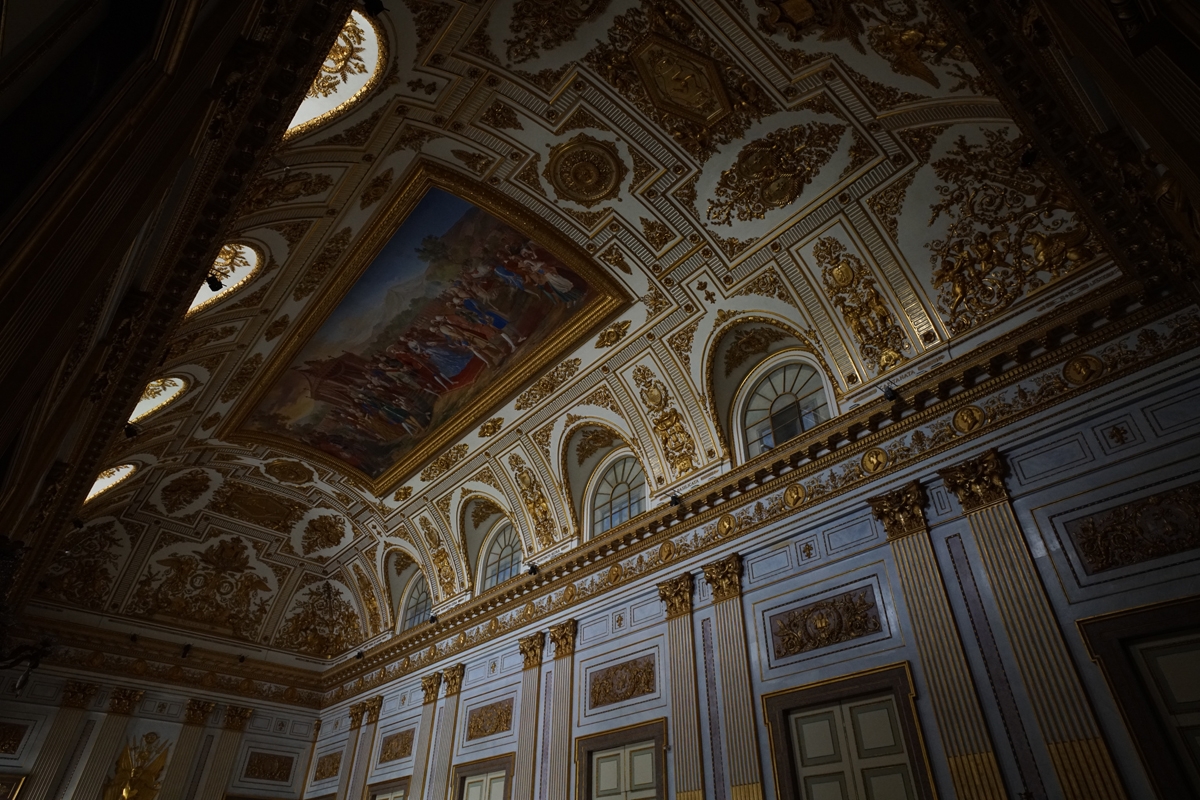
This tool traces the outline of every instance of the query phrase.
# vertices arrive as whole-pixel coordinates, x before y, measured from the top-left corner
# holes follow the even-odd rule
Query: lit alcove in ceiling
[[[112,489],[133,475],[137,469],[136,464],[123,464],[101,471],[86,497],[85,502],[92,500],[101,494]]]
[[[222,247],[210,270],[208,278],[198,291],[189,308],[189,315],[209,306],[241,288],[258,272],[262,262],[262,256],[256,249],[248,245],[232,243]]]
[[[367,95],[379,81],[386,58],[386,46],[379,30],[369,18],[354,10],[350,15],[288,128],[287,136],[292,137],[317,127],[346,111]]]
[[[130,423],[135,423],[164,408],[179,398],[188,387],[188,380],[181,376],[167,376],[150,381],[147,385],[129,420]]]

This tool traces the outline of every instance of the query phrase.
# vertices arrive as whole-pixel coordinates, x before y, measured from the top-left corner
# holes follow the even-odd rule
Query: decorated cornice
[[[367,651],[365,658],[334,667],[323,676],[295,669],[287,673],[306,684],[324,685],[324,695],[310,703],[315,706],[332,704],[489,640],[501,632],[526,625],[670,565],[673,561],[748,535],[793,513],[796,508],[811,508],[927,458],[1049,408],[1194,345],[1200,338],[1200,312],[1172,301],[1126,313],[1114,290],[1078,302],[1055,319],[1003,338],[965,361],[938,369],[902,387],[903,399],[895,404],[871,403],[685,495],[679,507],[659,507],[544,565],[538,577],[528,576],[443,615],[438,623],[395,638]],[[1110,312],[1113,321],[1035,358],[1023,359],[1024,341],[1055,343],[1045,333],[1078,317],[1094,317],[1101,311]],[[1089,351],[1097,353],[1104,370],[1077,386],[1063,376],[1078,375],[1067,365]],[[73,664],[98,660],[102,672],[108,664],[124,675],[135,660],[74,650]],[[864,453],[874,448],[889,453],[887,466],[867,476],[860,465]],[[954,420],[964,408],[987,409],[978,425],[954,427]],[[843,446],[809,461],[814,445],[825,449],[831,441]],[[268,699],[297,703],[285,690],[270,689]],[[151,675],[160,680],[175,666],[179,682],[187,683],[178,664]],[[738,520],[735,526],[717,524],[727,514]],[[243,681],[222,677],[223,684],[234,689]],[[880,429],[865,435],[861,432],[872,424]]]

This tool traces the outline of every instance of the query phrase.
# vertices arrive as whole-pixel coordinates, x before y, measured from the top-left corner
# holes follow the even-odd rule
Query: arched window
[[[137,470],[137,464],[124,464],[101,471],[84,501],[89,501],[101,494],[112,489],[133,475]]]
[[[168,376],[153,380],[146,386],[140,399],[128,421],[133,424],[162,409],[179,398],[188,386],[188,381],[181,376]]]
[[[743,422],[748,457],[754,457],[791,439],[829,419],[830,414],[824,386],[816,370],[807,364],[792,362],[776,367],[758,382],[746,403]]]
[[[412,584],[405,600],[404,611],[402,618],[403,622],[401,630],[407,630],[428,620],[432,605],[427,583],[423,575],[419,574],[412,579]]]
[[[481,589],[486,590],[504,582],[518,573],[523,555],[520,539],[510,523],[504,522],[490,540],[484,562],[484,571]]]
[[[598,535],[641,513],[645,508],[646,485],[645,476],[638,460],[632,456],[625,456],[608,466],[599,480],[592,502],[592,536]]]
[[[200,287],[189,308],[187,314],[194,314],[236,291],[243,286],[258,273],[263,259],[256,249],[245,244],[231,243],[223,246],[214,262],[205,281]]]

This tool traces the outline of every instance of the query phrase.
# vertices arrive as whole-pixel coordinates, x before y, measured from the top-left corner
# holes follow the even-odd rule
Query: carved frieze
[[[594,709],[616,704],[638,697],[654,693],[656,689],[656,661],[654,655],[647,655],[592,672],[589,676],[588,688],[589,708]]]
[[[510,697],[500,701],[472,709],[468,712],[466,740],[471,741],[497,735],[511,730],[513,718],[514,699]]]
[[[772,645],[775,658],[784,658],[848,641],[880,632],[882,628],[872,586],[847,592],[769,617]]]

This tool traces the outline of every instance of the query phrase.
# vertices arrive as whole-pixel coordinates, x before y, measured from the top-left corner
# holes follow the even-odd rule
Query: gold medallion
[[[719,536],[723,538],[730,536],[737,530],[739,524],[737,519],[731,514],[726,514],[718,519],[716,529]]]
[[[1074,386],[1080,386],[1090,382],[1100,376],[1104,370],[1103,363],[1094,356],[1085,354],[1072,358],[1064,365],[1062,374],[1065,379]]]
[[[785,490],[783,499],[785,504],[790,508],[795,509],[804,503],[806,498],[806,491],[804,486],[800,484],[792,484]]]
[[[952,417],[952,427],[961,434],[968,434],[983,427],[986,421],[986,413],[976,405],[970,405],[959,409]]]
[[[865,474],[873,474],[881,470],[887,466],[889,458],[886,452],[880,448],[876,447],[867,451],[863,456],[861,460],[861,467]]]

